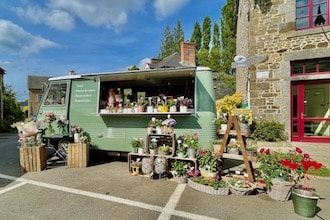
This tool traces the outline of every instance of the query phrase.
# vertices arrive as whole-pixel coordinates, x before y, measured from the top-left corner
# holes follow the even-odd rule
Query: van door
[[[70,81],[68,80],[63,80],[61,81],[53,81],[49,82],[48,86],[47,86],[43,96],[42,101],[40,104],[40,107],[37,114],[37,121],[44,121],[46,113],[54,113],[57,119],[63,118],[69,120],[68,110],[69,102]],[[55,131],[55,133],[60,133],[59,129],[57,126],[56,121],[51,123],[51,125]],[[45,128],[49,124],[43,123],[42,128]],[[69,131],[67,126],[66,133],[70,132]]]

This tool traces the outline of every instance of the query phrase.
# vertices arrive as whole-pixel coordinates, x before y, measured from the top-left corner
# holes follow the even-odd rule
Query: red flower
[[[296,147],[296,152],[300,154],[303,152],[301,149],[302,148]]]
[[[310,155],[307,153],[305,153],[304,156],[304,158],[308,159],[309,157],[310,159]]]
[[[317,170],[321,168],[322,167],[322,163],[318,163],[314,161],[312,162],[314,162],[312,166],[313,166],[315,170]]]
[[[301,162],[304,168],[305,172],[307,172],[310,167],[313,166],[314,162],[313,164],[313,161],[307,160],[302,160]]]
[[[262,148],[258,151],[261,153],[263,153],[265,149],[263,148]]]
[[[265,184],[265,180],[261,179],[260,178],[258,182],[262,184]]]
[[[264,151],[265,154],[269,154],[270,153],[270,149],[269,148]]]
[[[287,167],[293,170],[296,170],[299,166],[299,164],[297,163],[292,163],[290,160],[286,159],[287,160],[282,160],[280,161],[282,165]]]

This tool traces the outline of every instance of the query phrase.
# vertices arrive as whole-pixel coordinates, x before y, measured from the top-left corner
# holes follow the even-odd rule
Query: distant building
[[[29,75],[28,78],[28,88],[29,92],[28,101],[29,110],[28,111],[28,115],[29,117],[33,116],[37,113],[43,93],[43,87],[47,81],[50,77],[40,76],[33,76]]]

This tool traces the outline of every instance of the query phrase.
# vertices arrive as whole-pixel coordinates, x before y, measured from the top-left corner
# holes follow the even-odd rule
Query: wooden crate
[[[33,147],[21,147],[19,148],[19,152],[20,164],[22,171],[27,172],[33,172],[40,171],[46,168],[47,163],[46,152],[46,147],[44,146],[37,146]]]
[[[68,147],[68,156],[67,161],[68,167],[73,168],[84,168],[88,166],[89,160],[89,144],[77,143],[70,143]]]

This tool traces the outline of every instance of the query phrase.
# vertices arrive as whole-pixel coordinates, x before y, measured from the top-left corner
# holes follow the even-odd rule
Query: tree
[[[204,19],[203,26],[203,44],[202,48],[207,49],[205,50],[209,50],[209,47],[211,39],[211,21],[210,17],[206,16]]]
[[[136,66],[134,64],[132,67],[128,68],[129,71],[138,70],[140,69]]]
[[[176,27],[171,31],[169,26],[166,26],[163,33],[161,42],[160,53],[158,56],[159,59],[162,59],[176,52],[180,52],[180,43],[184,41],[184,32],[181,26],[181,24],[179,20],[178,19]]]
[[[6,86],[5,88],[3,100],[4,104],[4,110],[3,108],[4,114],[4,122],[1,128],[1,125],[0,127],[0,131],[2,132],[6,132],[10,131],[10,126],[13,122],[18,121],[22,121],[24,118],[24,114],[20,108],[19,104],[16,100],[16,94],[15,94],[10,86]]]
[[[162,37],[161,42],[160,52],[158,58],[161,59],[162,59],[172,54],[174,50],[173,49],[173,42],[174,42],[173,38],[173,34],[172,34],[169,26],[166,26],[163,33]]]
[[[194,30],[192,35],[190,39],[190,43],[191,42],[195,44],[196,51],[196,55],[198,53],[201,48],[201,44],[202,40],[201,30],[199,22],[195,22]]]
[[[180,52],[180,46],[181,42],[184,42],[185,38],[183,30],[181,26],[181,24],[179,20],[178,19],[177,24],[173,31],[173,40],[174,52]]]
[[[199,66],[200,65],[205,66],[209,66],[209,51],[207,49],[203,48],[198,52],[197,57]]]
[[[236,53],[236,26],[237,18],[236,14],[237,2],[236,0],[228,0],[226,5],[222,8],[220,21],[221,27],[221,70],[226,73],[230,73],[231,71],[231,64]]]
[[[220,70],[220,44],[219,37],[220,39],[219,31],[219,27],[217,23],[214,23],[213,33],[213,37],[212,41],[213,45],[210,52],[209,57],[209,67],[213,70],[217,72],[221,71]]]

